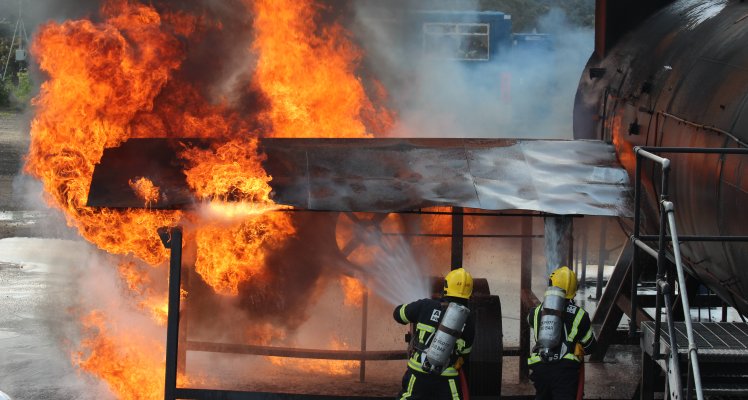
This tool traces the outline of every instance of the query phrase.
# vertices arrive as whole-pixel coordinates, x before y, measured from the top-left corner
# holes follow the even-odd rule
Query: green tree
[[[10,38],[6,36],[5,30],[3,29],[1,24],[0,26],[0,79],[2,78],[2,74],[5,69],[7,59],[10,48]],[[10,80],[7,75],[5,81],[0,81],[0,107],[8,107],[10,102],[9,91],[7,87]]]
[[[0,23],[0,79],[5,71],[5,79],[0,82],[0,107],[5,107],[14,106],[19,108],[23,108],[27,106],[31,98],[33,89],[33,84],[27,71],[25,62],[17,62],[15,59],[15,51],[18,41],[11,43],[12,38],[11,31],[7,30],[7,25]]]
[[[32,82],[29,75],[27,70],[17,72],[17,85],[13,86],[11,92],[12,96],[17,103],[22,107],[28,105],[31,99],[32,91]]]

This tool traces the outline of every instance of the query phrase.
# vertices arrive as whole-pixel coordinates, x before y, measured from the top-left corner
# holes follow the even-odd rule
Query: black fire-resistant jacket
[[[457,298],[445,297],[442,301],[431,299],[423,299],[410,303],[397,306],[394,310],[393,317],[400,324],[414,323],[415,327],[415,345],[408,361],[408,367],[423,374],[422,364],[423,360],[422,349],[428,348],[435,334],[440,321],[446,310],[448,302],[456,302],[467,307],[467,301]],[[465,357],[471,352],[475,334],[474,314],[470,312],[461,336],[456,342],[451,364],[442,371],[441,375],[446,377],[457,376],[458,372],[454,364],[459,356]]]

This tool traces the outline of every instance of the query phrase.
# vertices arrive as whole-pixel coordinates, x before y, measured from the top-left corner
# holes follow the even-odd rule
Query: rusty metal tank
[[[663,6],[607,46],[599,46],[605,35],[597,34],[597,52],[589,61],[582,76],[575,101],[574,120],[574,138],[603,139],[614,143],[620,161],[633,177],[635,166],[634,146],[727,148],[746,148],[748,141],[748,2],[721,0],[679,0]],[[672,161],[670,185],[671,200],[675,203],[677,227],[681,235],[748,235],[748,162],[748,156],[711,154],[661,154]],[[748,242],[686,242],[682,247],[688,271],[741,313],[748,314]],[[657,234],[656,200],[660,192],[659,169],[643,164],[643,183],[646,189],[644,233]],[[598,21],[598,31],[605,21]]]

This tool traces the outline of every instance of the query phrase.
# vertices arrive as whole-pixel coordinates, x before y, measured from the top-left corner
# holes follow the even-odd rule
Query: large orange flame
[[[137,328],[110,329],[107,319],[101,313],[92,312],[82,320],[85,337],[81,342],[82,349],[73,355],[74,362],[81,368],[106,381],[110,389],[119,399],[128,400],[142,400],[163,398],[165,367],[162,355],[164,351],[163,344],[140,334]],[[189,381],[186,377],[180,375],[178,379],[181,385],[188,385]],[[143,351],[144,348],[157,351]]]
[[[170,212],[97,210],[85,207],[94,166],[101,158],[105,147],[115,146],[128,138],[131,132],[129,124],[136,114],[151,109],[154,99],[167,82],[170,74],[179,67],[182,56],[179,43],[175,38],[162,32],[159,14],[149,7],[118,2],[105,9],[106,21],[98,25],[86,20],[66,22],[62,24],[50,23],[43,27],[35,40],[33,49],[41,68],[50,77],[42,85],[40,94],[35,101],[37,112],[32,122],[31,142],[25,170],[41,179],[48,199],[52,205],[65,211],[68,223],[78,229],[84,237],[110,253],[119,254],[134,254],[149,263],[158,264],[168,257],[156,232],[157,227],[174,225],[180,218],[180,212]],[[139,44],[138,49],[133,48],[135,42]]]
[[[352,374],[359,365],[359,361],[324,360],[310,359],[296,359],[280,357],[272,357],[266,357],[273,365],[280,366],[284,368],[306,373],[312,372],[315,373],[321,373],[336,376],[343,376]],[[332,350],[346,350],[350,349],[347,343],[336,338],[332,338],[330,346]]]
[[[160,196],[160,188],[154,185],[152,181],[145,177],[141,177],[130,181],[128,183],[135,193],[137,197],[143,200],[146,208],[148,208],[158,201]]]
[[[256,71],[257,83],[270,99],[272,107],[263,117],[272,123],[274,137],[371,137],[363,118],[377,121],[384,125],[368,128],[385,129],[390,128],[392,116],[384,109],[377,109],[368,98],[361,80],[355,73],[361,57],[361,52],[352,42],[349,34],[338,24],[333,24],[320,29],[316,23],[320,6],[311,1],[289,0],[254,0],[256,38],[253,48],[260,55]]]
[[[32,48],[46,79],[37,98],[26,171],[41,180],[49,204],[65,213],[67,222],[87,240],[111,254],[135,257],[152,266],[163,266],[169,256],[156,231],[161,227],[187,223],[196,244],[195,269],[217,294],[237,295],[243,283],[267,278],[266,258],[296,232],[290,217],[269,199],[271,178],[262,170],[257,138],[262,135],[281,137],[367,137],[390,129],[393,114],[378,104],[386,94],[376,81],[368,85],[376,100],[368,98],[363,80],[356,75],[361,54],[340,24],[318,25],[320,7],[311,0],[243,0],[254,21],[254,41],[246,56],[258,58],[252,81],[245,90],[259,90],[269,105],[246,120],[242,109],[234,109],[226,102],[213,104],[181,69],[189,57],[190,43],[198,40],[205,29],[222,30],[222,23],[184,12],[159,12],[153,7],[130,0],[108,0],[102,8],[100,23],[84,20],[48,23],[39,30]],[[208,149],[186,148],[181,156],[190,164],[186,173],[188,183],[198,199],[208,204],[210,212],[94,209],[86,206],[92,174],[105,149],[137,137],[194,137],[215,139],[216,145]],[[120,328],[107,327],[104,315],[95,312],[83,321],[89,335],[76,357],[77,366],[105,380],[119,398],[155,399],[163,390],[163,345]],[[131,264],[120,263],[120,272],[132,293],[143,298],[137,303],[162,324],[166,313],[165,296]],[[152,181],[135,175],[129,183],[147,207],[159,204],[160,188]],[[226,207],[228,201],[239,206]]]

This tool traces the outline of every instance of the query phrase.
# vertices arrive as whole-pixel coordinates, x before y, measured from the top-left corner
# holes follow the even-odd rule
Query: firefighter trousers
[[[459,382],[457,377],[445,377],[418,372],[408,368],[402,379],[402,388],[396,399],[405,400],[459,400],[463,399]]]
[[[554,363],[539,363],[531,366],[532,372],[530,376],[536,390],[536,400],[575,400],[577,395],[578,383],[580,366],[579,362],[567,360],[562,360]]]

